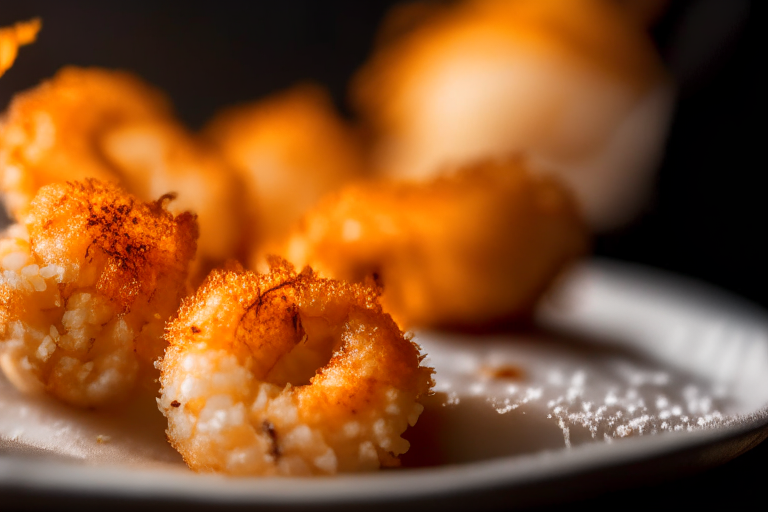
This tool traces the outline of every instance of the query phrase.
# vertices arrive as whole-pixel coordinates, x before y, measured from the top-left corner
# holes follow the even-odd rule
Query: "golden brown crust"
[[[429,61],[443,58],[455,44],[473,45],[485,41],[509,42],[534,49],[559,59],[571,60],[607,75],[630,87],[637,94],[641,94],[663,76],[663,69],[647,37],[643,37],[628,15],[610,0],[465,0],[450,7],[425,5],[420,8],[408,5],[393,10],[387,23],[381,46],[353,80],[352,95],[354,103],[378,129],[395,130],[406,113],[401,111],[401,100],[418,85],[419,73],[429,68]]]
[[[113,403],[129,395],[137,382],[148,383],[154,379],[152,364],[163,352],[162,328],[166,319],[175,312],[185,291],[188,269],[195,252],[197,230],[196,217],[188,212],[175,216],[164,208],[170,197],[162,197],[154,203],[143,203],[114,184],[89,179],[85,181],[45,185],[31,204],[26,226],[13,228],[17,236],[0,240],[0,322],[0,367],[12,383],[22,391],[46,391],[66,402],[81,407],[94,407]]]
[[[198,271],[201,279],[211,266],[222,264],[227,258],[242,257],[242,202],[239,183],[234,173],[210,144],[191,134],[173,118],[169,101],[163,94],[129,73],[95,68],[66,67],[51,79],[14,97],[0,125],[0,188],[5,194],[6,205],[13,216],[22,220],[29,211],[31,201],[39,189],[46,184],[95,178],[100,180],[117,182],[144,201],[152,201],[164,194],[175,192],[179,198],[168,206],[173,212],[191,211],[199,215],[200,233]]]
[[[283,236],[285,231],[309,208],[324,195],[353,180],[360,179],[365,169],[364,159],[357,136],[336,111],[328,93],[319,86],[302,84],[255,102],[226,109],[217,115],[204,130],[205,135],[218,147],[231,166],[237,169],[244,185],[249,206],[248,217],[250,253],[257,253],[264,243]]]
[[[7,194],[6,204],[11,214],[20,220],[28,213],[29,203],[43,185],[68,180],[82,180],[88,178],[117,181],[121,176],[107,165],[98,149],[99,138],[110,129],[127,123],[168,118],[171,114],[169,102],[165,96],[129,73],[91,68],[64,67],[51,79],[30,90],[17,94],[11,102],[0,126],[0,172],[2,190]]]
[[[512,160],[501,163],[489,162],[472,166],[429,183],[408,183],[386,182],[348,188],[324,200],[304,218],[298,228],[281,249],[296,265],[310,265],[321,274],[355,282],[373,277],[384,285],[383,303],[399,322],[409,327],[418,326],[476,328],[526,317],[556,276],[569,264],[585,252],[587,245],[587,231],[573,197],[554,178],[532,175],[520,160]]]
[[[0,281],[0,338],[5,338],[7,334],[9,322],[17,314],[15,310],[18,303],[14,290],[4,281]]]
[[[308,307],[316,301],[321,303],[320,309],[330,302],[343,309],[334,313],[342,319],[347,308],[356,307],[371,309],[383,315],[379,300],[380,290],[357,284],[349,284],[328,279],[321,279],[308,268],[298,274],[290,263],[279,258],[270,257],[270,272],[261,274],[241,269],[217,269],[212,271],[193,296],[184,299],[175,318],[167,325],[165,338],[174,346],[182,346],[204,342],[211,349],[241,347],[246,350],[242,355],[247,356],[258,353],[263,347],[254,344],[256,339],[262,339],[254,333],[264,333],[272,330],[283,331],[280,327],[285,320],[284,309],[294,307],[286,305],[290,295],[292,302],[298,301],[301,307]],[[213,324],[194,323],[194,319],[208,299],[213,296],[223,297],[243,314],[236,318],[237,328],[235,341],[216,335],[221,317],[211,317],[207,320]],[[194,336],[188,336],[193,331]]]
[[[106,259],[103,272],[96,284],[97,291],[115,301],[123,312],[127,311],[139,293],[151,298],[160,278],[183,283],[187,274],[189,262],[194,257],[198,235],[196,217],[187,211],[175,216],[165,209],[166,203],[173,200],[173,196],[164,196],[153,203],[143,203],[114,184],[89,179],[84,182],[71,182],[44,187],[32,202],[30,220],[27,225],[33,252],[43,255],[47,264],[68,265],[71,260],[70,248],[80,246],[87,240],[84,257],[89,262],[103,255]]]
[[[397,465],[397,456],[409,447],[399,436],[418,416],[423,408],[416,401],[430,392],[432,369],[420,366],[420,350],[381,309],[375,288],[319,278],[309,268],[297,275],[289,264],[273,258],[271,272],[262,275],[242,270],[214,271],[193,297],[185,300],[177,317],[167,326],[166,337],[170,345],[161,364],[163,389],[159,407],[169,419],[169,440],[194,470],[242,474],[323,474],[374,469],[382,465]]]

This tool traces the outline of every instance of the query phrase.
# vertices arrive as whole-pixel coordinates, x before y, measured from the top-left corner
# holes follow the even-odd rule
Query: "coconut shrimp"
[[[160,356],[164,348],[162,337],[164,322],[177,308],[185,288],[189,263],[194,256],[197,227],[194,215],[187,213],[174,216],[166,210],[167,196],[153,203],[142,203],[115,185],[88,181],[44,186],[32,202],[26,224],[12,227],[0,244],[0,367],[16,387],[27,392],[45,391],[68,403],[82,407],[93,407],[108,404],[126,396],[142,376],[152,378],[152,362]]]
[[[0,77],[13,65],[16,58],[19,47],[30,44],[34,42],[41,27],[41,20],[36,18],[25,22],[17,22],[13,26],[0,28]]]
[[[228,259],[245,256],[247,223],[244,214],[245,197],[238,185],[239,181],[232,170],[205,140],[193,138],[177,122],[156,122],[132,123],[112,130],[102,138],[103,157],[119,171],[121,181],[127,189],[142,199],[155,198],[173,190],[177,198],[167,208],[176,215],[189,210],[197,215],[200,233],[197,256],[193,269],[192,282],[199,284],[211,268],[221,265]]]
[[[650,38],[624,7],[631,3],[606,0],[462,0],[454,2],[411,4],[396,8],[385,26],[381,45],[353,80],[351,94],[369,129],[375,133],[373,164],[385,176],[428,181],[447,166],[458,166],[488,158],[525,153],[537,162],[537,171],[555,174],[573,188],[587,219],[595,228],[606,229],[628,219],[642,203],[661,154],[672,107],[672,87]],[[644,2],[646,10],[659,2]]]
[[[398,456],[410,448],[401,435],[408,426],[415,424],[423,408],[418,399],[430,393],[432,369],[420,365],[420,350],[381,309],[375,288],[319,278],[308,268],[297,275],[289,264],[273,259],[270,273],[259,274],[239,269],[214,271],[193,297],[184,301],[177,318],[170,322],[165,336],[170,345],[160,363],[162,390],[158,405],[169,421],[168,438],[192,469],[240,475],[302,475],[362,471],[398,465]]]
[[[299,85],[260,101],[228,109],[222,112],[211,121],[205,131],[206,136],[218,146],[229,163],[240,173],[251,207],[248,215],[250,224],[257,227],[250,241],[250,252],[256,255],[266,241],[279,238],[311,207],[323,196],[362,176],[365,168],[361,145],[352,130],[337,113],[327,92],[316,85]]]
[[[531,173],[521,160],[473,165],[427,183],[384,182],[350,187],[325,199],[303,219],[282,247],[276,247],[296,266],[310,265],[322,275],[357,282],[373,276],[383,287],[382,305],[406,328],[429,327],[477,329],[527,318],[537,302],[560,272],[587,250],[587,231],[574,198],[556,179]]]
[[[177,200],[168,205],[173,214],[189,211],[197,214],[200,224],[199,259],[200,273],[206,273],[209,267],[239,255],[243,242],[240,188],[235,174],[210,144],[191,134],[174,119],[170,103],[164,94],[129,73],[95,68],[67,67],[58,72],[53,78],[14,97],[0,125],[0,184],[8,210],[19,221],[28,214],[31,201],[39,189],[46,184],[90,178],[118,182],[142,201],[151,201],[170,191],[177,192]]]

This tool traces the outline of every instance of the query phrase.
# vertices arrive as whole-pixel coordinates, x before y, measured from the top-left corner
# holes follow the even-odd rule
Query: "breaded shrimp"
[[[221,472],[236,475],[303,475],[372,470],[398,464],[397,456],[408,450],[410,444],[400,437],[407,427],[415,423],[424,407],[418,401],[431,391],[433,369],[421,366],[419,349],[380,307],[376,289],[318,278],[309,268],[297,275],[289,264],[273,259],[271,271],[263,275],[237,269],[213,271],[194,297],[185,300],[177,317],[170,322],[165,336],[170,345],[160,363],[162,388],[158,406],[169,420],[168,438],[193,470]]]
[[[651,40],[616,0],[461,0],[427,8],[416,3],[397,8],[385,28],[384,40],[352,82],[351,95],[369,130],[374,132],[373,164],[384,176],[427,181],[449,166],[460,166],[480,160],[523,153],[531,157],[540,172],[553,173],[574,189],[585,216],[593,227],[606,228],[628,219],[641,203],[661,153],[672,106],[672,88]]]
[[[97,144],[104,132],[127,123],[165,118],[171,115],[170,104],[162,94],[128,73],[113,71],[67,67],[58,72],[53,79],[44,82],[34,88],[16,95],[11,102],[0,123],[0,181],[9,213],[20,221],[29,211],[30,203],[43,185],[69,180],[83,180],[90,177],[105,180],[116,179],[116,173],[105,163]]]
[[[478,164],[426,183],[382,182],[348,188],[325,199],[305,217],[282,247],[274,248],[296,265],[310,265],[321,275],[356,282],[372,276],[383,285],[382,303],[398,322],[406,327],[438,327],[478,329],[527,317],[538,300],[561,271],[587,250],[587,231],[574,198],[555,178],[531,174],[520,160]]]
[[[101,406],[120,399],[130,392],[140,375],[152,376],[152,362],[161,355],[164,347],[162,337],[164,322],[177,308],[185,288],[189,263],[194,256],[197,227],[194,215],[186,212],[175,217],[165,209],[166,196],[153,203],[143,203],[114,185],[92,180],[44,186],[32,202],[25,226],[15,226],[0,244],[0,366],[12,383],[24,391],[46,391],[66,402],[81,407]]]
[[[13,26],[0,28],[0,77],[12,66],[16,58],[19,47],[30,44],[34,42],[41,27],[41,22],[39,17],[25,22],[17,22]]]
[[[249,224],[255,226],[250,245],[251,252],[256,254],[265,242],[284,236],[284,232],[324,195],[362,176],[365,168],[361,146],[355,135],[335,110],[328,93],[322,88],[312,85],[300,85],[260,101],[224,110],[211,121],[204,133],[218,146],[230,164],[239,171],[250,203]]]
[[[173,122],[147,122],[132,124],[113,129],[103,136],[101,145],[105,159],[117,169],[123,186],[142,199],[156,198],[172,190],[177,198],[167,206],[174,215],[186,211],[195,212],[199,225],[198,255],[193,270],[192,283],[199,284],[211,268],[221,265],[228,259],[245,256],[248,223],[244,216],[246,198],[233,171],[206,140],[191,137],[183,127]]]
[[[191,134],[173,118],[170,104],[163,94],[129,73],[92,68],[67,67],[61,70],[51,79],[14,97],[0,125],[0,184],[8,210],[18,220],[23,220],[37,191],[46,184],[91,178],[118,182],[142,201],[151,201],[169,192],[177,192],[177,200],[168,206],[175,213],[190,211],[197,214],[200,222],[199,265],[204,273],[210,265],[238,256],[242,243],[242,202],[236,175],[209,144]]]

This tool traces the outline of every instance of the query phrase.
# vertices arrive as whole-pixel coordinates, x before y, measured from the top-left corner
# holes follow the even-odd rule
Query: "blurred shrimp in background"
[[[231,166],[238,171],[245,187],[246,193],[249,260],[254,261],[259,255],[264,244],[283,237],[293,224],[324,195],[337,189],[349,182],[363,179],[366,173],[363,151],[352,128],[337,114],[328,93],[319,86],[303,84],[255,102],[226,109],[209,122],[203,133],[218,147]]]
[[[186,135],[181,127],[125,127],[100,138],[95,160],[118,169],[117,176],[140,194],[179,191],[178,205],[201,214],[201,249],[216,265],[229,256],[245,258],[251,266],[271,243],[303,228],[295,222],[325,194],[335,193],[351,182],[375,178],[367,187],[376,189],[381,181],[421,181],[425,187],[440,177],[482,162],[520,157],[530,171],[550,176],[576,195],[578,207],[594,231],[619,226],[640,214],[639,224],[647,220],[647,198],[664,144],[671,111],[672,83],[647,29],[679,16],[680,2],[619,0],[465,0],[449,2],[376,3],[366,6],[294,2],[287,6],[263,6],[244,11],[230,7],[189,7],[181,14],[168,4],[131,7],[127,18],[108,7],[80,9],[76,19],[68,18],[73,8],[27,4],[53,20],[47,37],[73,45],[59,56],[49,44],[28,49],[29,67],[75,61],[133,69],[171,93],[186,123],[199,127],[222,105],[241,104],[213,118],[201,137]],[[517,247],[504,237],[504,227],[529,222],[524,216],[499,223],[498,233],[479,225],[475,231],[494,237],[488,251],[535,254],[535,246]],[[650,239],[624,250],[621,235],[595,242],[628,257],[659,249]],[[86,50],[72,28],[59,19],[94,27],[100,48]],[[542,276],[524,309],[528,310],[572,258],[554,258],[565,263]],[[335,112],[349,93],[360,118],[349,122]],[[440,207],[422,210],[434,226],[449,222]],[[193,179],[192,163],[211,169],[210,179]],[[24,68],[6,78],[2,86],[18,89]],[[310,80],[328,86],[334,104],[318,86],[285,87]],[[378,24],[379,37],[372,52],[361,41],[369,41]],[[467,274],[480,274],[478,261],[466,268]],[[423,276],[438,263],[425,259]],[[148,29],[147,20],[155,20],[163,29]],[[211,141],[220,149],[225,161],[217,159]],[[518,267],[524,259],[511,258],[507,264]],[[493,286],[513,286],[501,278]],[[361,144],[357,133],[364,132],[367,144]],[[404,231],[412,219],[404,212]],[[394,200],[383,209],[399,208]],[[457,254],[448,245],[443,254]],[[17,7],[19,19],[28,14]]]
[[[41,26],[40,20],[36,18],[26,22],[17,22],[13,26],[0,28],[0,76],[13,65],[17,55],[19,47],[30,44],[35,41],[38,32]]]
[[[393,10],[384,26],[375,55],[353,79],[352,98],[374,135],[373,164],[383,175],[406,179],[425,180],[450,168],[485,158],[523,154],[538,170],[555,174],[574,190],[592,227],[611,228],[635,215],[646,195],[660,155],[671,111],[672,88],[655,49],[641,22],[653,15],[633,2],[628,6],[609,0],[467,0],[449,3],[412,3]],[[645,2],[645,9],[661,2]]]
[[[210,268],[238,255],[242,237],[239,186],[235,174],[211,146],[185,129],[173,116],[170,104],[165,95],[130,73],[96,68],[65,67],[52,78],[33,88],[16,95],[0,121],[0,187],[10,216],[21,222],[29,212],[29,204],[40,188],[48,184],[93,178],[120,183],[144,201],[153,201],[170,192],[178,194],[168,207],[176,214],[189,210],[199,215],[200,235],[194,280],[200,280]]]
[[[425,327],[470,330],[494,329],[528,321],[537,302],[561,273],[587,252],[589,238],[575,199],[568,189],[552,177],[534,175],[519,158],[501,162],[482,162],[424,183],[401,182],[388,180],[346,187],[339,193],[327,196],[303,218],[282,249],[278,251],[300,268],[307,264],[322,274],[353,282],[363,282],[372,278],[383,287],[382,305],[403,328]]]
[[[651,41],[637,21],[649,17],[647,12],[630,13],[608,0],[467,0],[449,3],[410,3],[394,9],[381,32],[379,47],[353,80],[351,94],[369,131],[370,163],[380,181],[328,199],[305,219],[282,252],[297,265],[308,264],[337,278],[361,280],[372,275],[383,285],[384,303],[408,327],[458,327],[480,329],[528,316],[549,287],[585,250],[587,236],[581,228],[583,215],[595,229],[609,227],[627,219],[642,204],[661,151],[671,106],[671,87]],[[518,164],[494,169],[516,175],[511,182],[485,179],[483,172],[468,180],[465,170],[475,164],[518,158]],[[544,189],[568,207],[549,209],[527,204]],[[421,182],[414,187],[388,188],[390,182]],[[546,188],[526,174],[550,176]],[[576,193],[575,207],[571,209],[569,193]]]

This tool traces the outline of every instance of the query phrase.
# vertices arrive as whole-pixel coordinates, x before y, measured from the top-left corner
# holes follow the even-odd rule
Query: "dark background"
[[[768,308],[768,167],[766,163],[766,138],[765,19],[756,0],[672,0],[664,15],[652,28],[652,35],[680,91],[675,114],[652,199],[635,223],[595,241],[597,255],[646,264],[706,281]],[[185,2],[0,0],[0,26],[41,15],[45,24],[36,44],[23,48],[14,67],[0,80],[0,108],[4,108],[12,94],[54,74],[63,64],[128,68],[169,93],[181,118],[193,128],[199,127],[221,106],[254,99],[301,81],[312,80],[328,87],[341,110],[349,115],[346,94],[348,80],[370,52],[376,29],[392,1],[378,0],[337,2],[316,0],[271,2]],[[693,477],[611,493],[584,504],[608,506],[625,501],[646,505],[746,504],[750,498],[760,500],[768,471],[768,448],[765,444],[726,465]]]

